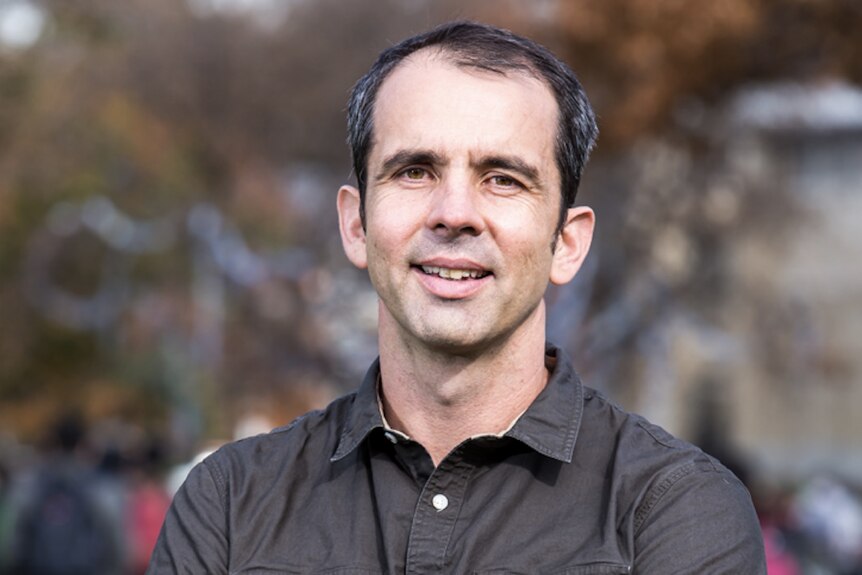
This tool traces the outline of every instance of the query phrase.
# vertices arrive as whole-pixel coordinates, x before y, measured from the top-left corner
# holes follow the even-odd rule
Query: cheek
[[[491,196],[487,198],[485,208],[490,220],[498,229],[523,236],[529,241],[528,236],[542,234],[547,245],[552,235],[552,230],[556,228],[559,217],[559,203],[548,198],[526,193],[509,197],[497,197]]]
[[[385,286],[389,283],[387,280],[387,271],[390,267],[386,262],[386,258],[381,253],[377,247],[369,244],[369,253],[367,270],[369,279],[375,290],[379,294],[386,292]]]
[[[389,233],[393,230],[386,229],[387,234],[370,233],[367,237],[368,271],[372,283],[378,288],[382,286],[392,274],[394,269],[402,267],[407,244],[406,239]]]
[[[550,239],[546,237],[548,235],[535,228],[531,230],[525,226],[518,237],[510,236],[508,247],[503,249],[511,254],[518,254],[513,256],[513,263],[525,290],[531,291],[549,280],[553,257],[551,252]]]
[[[416,216],[417,210],[412,210],[390,204],[385,207],[379,206],[375,212],[368,215],[366,236],[369,270],[373,267],[390,266],[402,266],[410,256],[411,248],[415,243],[417,232],[421,227]]]
[[[366,224],[369,232],[379,236],[378,244],[391,241],[390,238],[402,238],[414,228],[420,220],[420,215],[425,208],[416,194],[405,191],[397,191],[385,188],[375,190],[373,197],[366,203]]]
[[[367,221],[366,239],[370,251],[380,258],[388,260],[393,259],[400,252],[405,252],[410,236],[410,226],[406,225],[405,216],[397,211],[392,209],[385,217],[370,216]]]

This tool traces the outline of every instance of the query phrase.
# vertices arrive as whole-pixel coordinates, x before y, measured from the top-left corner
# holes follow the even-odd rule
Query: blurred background
[[[597,210],[598,236],[587,264],[572,285],[549,291],[549,338],[570,351],[584,382],[719,457],[748,483],[761,516],[773,574],[862,574],[862,233],[862,41],[862,3],[852,0],[535,0],[531,2],[496,0],[0,0],[0,570],[22,573],[23,535],[44,510],[39,502],[49,470],[65,469],[98,487],[99,517],[122,527],[97,573],[141,573],[166,506],[189,463],[222,442],[267,430],[354,388],[376,353],[376,297],[364,273],[352,269],[340,250],[334,207],[337,186],[352,179],[344,129],[347,92],[382,48],[446,20],[465,17],[500,25],[545,43],[577,71],[598,113],[601,137],[581,188],[580,201]]]

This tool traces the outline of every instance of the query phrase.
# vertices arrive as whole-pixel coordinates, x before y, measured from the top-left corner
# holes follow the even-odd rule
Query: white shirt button
[[[441,494],[436,494],[432,499],[432,504],[436,510],[441,511],[447,508],[449,503],[448,499],[445,495]]]
[[[396,435],[388,431],[384,433],[385,436],[391,443],[396,444],[398,441]]]

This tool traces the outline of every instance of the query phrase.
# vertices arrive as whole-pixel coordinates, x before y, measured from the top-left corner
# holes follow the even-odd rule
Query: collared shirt
[[[271,433],[226,445],[195,468],[174,499],[147,573],[316,574],[544,574],[555,575],[616,574],[766,574],[760,529],[746,488],[717,461],[638,416],[625,412],[580,382],[564,353],[549,347],[547,365],[552,374],[546,387],[508,431],[501,435],[468,438],[435,466],[423,446],[385,427],[375,394],[379,367],[373,364],[358,391]]]

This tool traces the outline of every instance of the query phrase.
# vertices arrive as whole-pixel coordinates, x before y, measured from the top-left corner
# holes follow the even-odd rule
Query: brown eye
[[[503,175],[496,175],[491,177],[491,183],[496,186],[504,188],[510,188],[519,186],[519,183],[514,179],[510,177]]]
[[[403,174],[407,179],[414,180],[419,180],[425,177],[426,173],[424,169],[413,167],[415,168],[409,168],[404,171]]]

